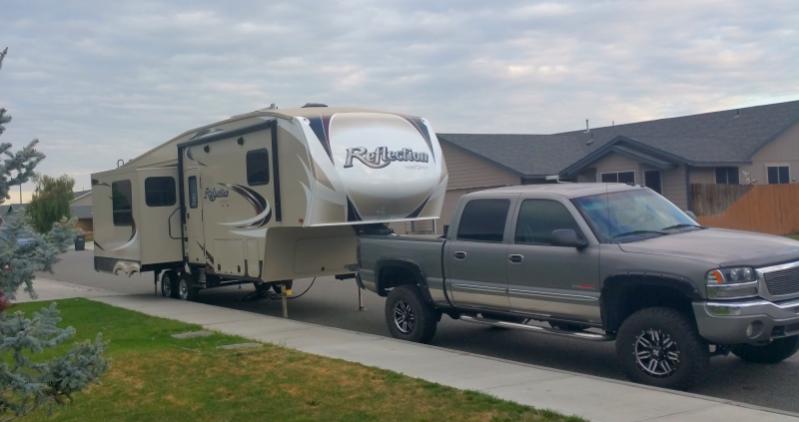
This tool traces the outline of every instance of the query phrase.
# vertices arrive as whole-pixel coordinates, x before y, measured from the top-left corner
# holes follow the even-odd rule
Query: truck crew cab
[[[362,235],[359,239],[360,284],[386,298],[385,315],[390,333],[397,338],[423,342],[431,341],[441,314],[470,321],[598,341],[616,341],[618,358],[625,373],[636,382],[671,388],[687,388],[701,380],[712,355],[730,353],[751,362],[777,363],[793,355],[799,348],[799,242],[783,237],[703,227],[671,202],[647,188],[612,183],[530,185],[493,189],[462,196],[445,236],[436,239],[390,234]]]

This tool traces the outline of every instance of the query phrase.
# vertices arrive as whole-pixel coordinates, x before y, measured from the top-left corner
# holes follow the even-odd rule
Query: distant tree
[[[97,379],[106,370],[106,362],[102,356],[104,345],[99,335],[94,342],[84,342],[74,345],[68,352],[46,361],[37,355],[74,337],[74,328],[59,328],[60,316],[54,305],[27,317],[21,312],[8,312],[9,304],[21,286],[30,296],[35,297],[32,283],[36,271],[50,270],[60,252],[64,252],[74,234],[74,227],[68,223],[52,224],[46,234],[37,233],[28,223],[20,211],[3,215],[0,224],[0,421],[10,420],[26,414],[39,407],[63,403],[71,398],[72,394]],[[45,156],[34,148],[38,141],[34,140],[19,151],[12,152],[12,144],[0,142],[0,203],[8,199],[9,187],[27,182],[34,176],[34,168]],[[0,108],[0,134],[11,119],[4,110]],[[5,48],[0,54],[0,68],[9,49]]]
[[[63,175],[57,178],[46,175],[37,178],[37,184],[32,199],[26,209],[27,214],[33,227],[40,233],[45,233],[51,230],[54,223],[70,218],[70,211],[69,206],[73,196],[74,179],[67,175]]]

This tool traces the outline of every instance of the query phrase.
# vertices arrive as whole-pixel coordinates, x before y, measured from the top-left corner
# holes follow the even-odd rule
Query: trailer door
[[[184,195],[185,207],[185,248],[188,262],[194,264],[206,264],[208,257],[206,251],[204,227],[203,202],[200,197],[202,190],[202,180],[200,172],[197,168],[189,168],[184,171],[184,183],[186,195]]]

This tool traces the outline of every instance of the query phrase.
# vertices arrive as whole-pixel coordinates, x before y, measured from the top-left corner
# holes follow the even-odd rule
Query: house
[[[85,233],[89,233],[93,232],[92,196],[91,194],[91,190],[73,192],[73,198],[70,204],[70,214],[72,218],[77,218],[76,226]]]
[[[774,104],[545,135],[499,134],[438,134],[449,170],[449,184],[440,226],[446,225],[457,200],[463,193],[492,187],[543,182],[554,179],[582,182],[621,182],[647,186],[659,192],[684,209],[691,209],[690,194],[691,184],[755,184],[796,183],[799,176],[799,100]]]

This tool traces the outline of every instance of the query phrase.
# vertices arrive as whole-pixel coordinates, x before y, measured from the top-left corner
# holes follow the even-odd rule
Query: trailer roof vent
[[[302,108],[310,108],[325,107],[329,107],[325,104],[321,103],[307,103],[303,105]]]

